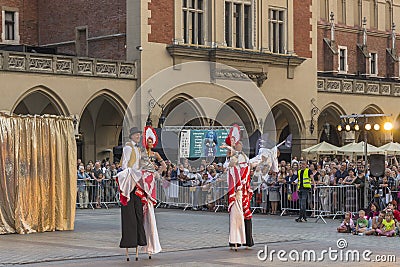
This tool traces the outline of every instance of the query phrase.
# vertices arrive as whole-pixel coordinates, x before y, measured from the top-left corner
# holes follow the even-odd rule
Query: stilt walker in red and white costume
[[[227,154],[228,176],[228,209],[230,216],[229,244],[231,248],[235,247],[236,252],[238,247],[246,243],[246,239],[244,219],[243,213],[242,190],[243,187],[240,173],[239,158],[239,154],[236,152],[235,147],[237,143],[240,139],[240,128],[236,125],[234,125],[225,141],[226,144],[222,145],[221,148],[228,148]]]
[[[151,255],[161,252],[161,246],[159,240],[154,209],[154,205],[157,203],[156,198],[156,179],[160,179],[162,171],[166,170],[166,164],[158,153],[151,150],[158,144],[158,138],[154,129],[150,126],[146,126],[144,129],[143,138],[143,147],[146,149],[142,153],[140,164],[142,172],[142,178],[139,183],[136,193],[140,198],[143,205],[144,225],[147,241],[147,246],[144,247],[144,251],[149,254],[149,259],[151,259]]]
[[[243,153],[242,148],[242,142],[238,141],[235,148],[238,155],[239,164],[242,187],[242,202],[244,219],[246,238],[246,242],[242,245],[249,247],[253,247],[254,243],[252,235],[252,214],[250,206],[251,199],[253,195],[253,192],[250,185],[251,180],[250,173],[250,169],[251,167],[249,163],[249,158]]]

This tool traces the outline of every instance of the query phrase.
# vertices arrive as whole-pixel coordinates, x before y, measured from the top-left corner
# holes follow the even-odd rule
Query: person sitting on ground
[[[359,213],[359,217],[356,222],[356,224],[355,231],[352,233],[357,234],[362,234],[366,231],[367,231],[368,224],[368,220],[365,217],[365,212],[364,210],[360,210]]]
[[[371,227],[368,227],[367,231],[364,232],[365,235],[372,235],[377,234],[376,230],[381,228],[382,222],[385,218],[386,212],[384,211],[380,211],[378,215],[379,216],[375,216],[371,219],[372,225],[371,223]]]
[[[388,236],[394,236],[395,234],[395,222],[393,218],[393,213],[389,212],[387,212],[380,228],[376,230],[376,231],[378,235]]]
[[[376,202],[372,202],[370,205],[369,210],[366,217],[367,217],[368,220],[372,219],[374,217],[379,215],[379,206]]]
[[[396,232],[400,234],[400,212],[397,208],[397,202],[394,200],[392,200],[385,209],[387,212],[391,212],[393,213],[393,217],[396,224],[396,228],[397,230]]]
[[[338,232],[341,233],[351,233],[355,226],[354,227],[354,223],[351,217],[351,212],[346,212],[345,215],[345,217],[343,221],[339,227],[337,229]]]

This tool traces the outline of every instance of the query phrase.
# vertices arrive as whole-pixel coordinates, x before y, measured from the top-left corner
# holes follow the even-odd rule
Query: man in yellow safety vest
[[[300,170],[298,170],[297,188],[298,190],[300,205],[300,210],[299,217],[294,221],[299,222],[305,222],[307,221],[306,216],[306,210],[308,193],[311,191],[311,183],[315,183],[314,182],[312,175],[312,171],[308,169],[308,167],[305,161],[301,161],[300,164]]]

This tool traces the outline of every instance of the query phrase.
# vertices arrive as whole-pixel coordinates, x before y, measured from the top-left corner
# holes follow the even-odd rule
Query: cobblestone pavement
[[[339,234],[334,232],[340,220],[327,220],[327,225],[321,222],[315,223],[315,219],[311,219],[306,223],[294,223],[294,217],[286,216],[282,217],[276,216],[255,215],[253,219],[253,232],[256,246],[248,250],[242,248],[237,252],[230,251],[227,247],[229,214],[223,213],[183,211],[178,209],[157,209],[156,214],[159,234],[163,252],[153,256],[152,261],[146,260],[146,255],[142,255],[139,262],[124,262],[124,251],[118,248],[120,237],[120,210],[116,208],[107,210],[77,210],[75,231],[53,232],[25,235],[6,235],[0,236],[0,266],[18,265],[22,264],[30,266],[111,266],[201,266],[257,266],[268,265],[279,266],[285,263],[276,260],[263,262],[257,260],[257,252],[268,244],[268,251],[283,249],[288,252],[293,249],[314,249],[318,251],[330,248],[337,249],[337,240],[344,237],[349,245],[346,249],[372,250],[373,255],[396,255],[400,261],[400,238],[372,237]],[[363,262],[361,266],[394,266],[394,263],[367,263]],[[334,265],[339,264],[334,262],[321,262],[314,266]],[[299,262],[295,265],[303,266]]]

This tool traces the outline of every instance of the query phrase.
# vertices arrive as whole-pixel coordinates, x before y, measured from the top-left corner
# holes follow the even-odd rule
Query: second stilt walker
[[[161,246],[159,240],[154,209],[154,205],[157,203],[156,198],[156,179],[160,179],[162,171],[166,170],[166,164],[158,153],[151,150],[158,144],[158,137],[155,130],[150,126],[146,126],[143,135],[143,146],[145,150],[142,153],[140,164],[142,172],[142,178],[139,183],[136,193],[141,199],[143,205],[144,227],[147,239],[147,246],[144,247],[145,252],[149,254],[149,259],[151,259],[151,255],[161,252]]]
[[[227,153],[228,177],[228,209],[230,216],[229,241],[230,248],[234,247],[237,251],[237,247],[242,245],[246,243],[246,237],[244,219],[243,213],[242,190],[243,187],[240,173],[239,158],[239,154],[236,152],[235,147],[240,138],[240,129],[238,125],[234,125],[225,141],[226,145],[222,145],[221,148],[228,148]]]
[[[236,142],[235,150],[238,155],[238,159],[240,170],[241,181],[242,187],[242,204],[244,220],[246,237],[246,242],[242,245],[249,247],[253,247],[254,243],[252,235],[252,214],[250,204],[253,194],[250,184],[251,180],[250,173],[250,168],[249,159],[242,150],[242,145],[241,141]]]

